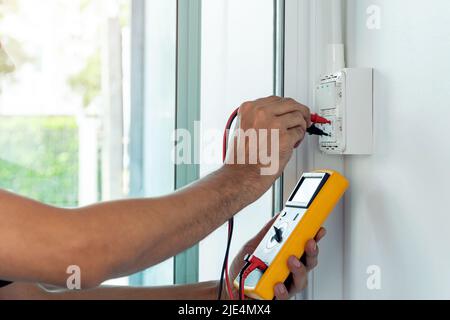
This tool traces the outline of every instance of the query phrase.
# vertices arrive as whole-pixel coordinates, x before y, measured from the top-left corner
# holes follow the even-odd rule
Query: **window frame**
[[[324,53],[329,41],[329,34],[331,27],[326,18],[329,11],[328,4],[322,1],[300,0],[285,0],[286,4],[285,26],[285,94],[308,105],[314,110],[315,100],[313,88],[316,82],[325,71],[326,62]],[[327,221],[325,226],[328,231],[328,235],[320,244],[321,249],[320,264],[309,276],[309,285],[303,294],[298,296],[299,299],[316,300],[328,299],[339,300],[344,298],[344,256],[345,224],[343,203],[341,202]],[[302,173],[319,168],[332,168],[344,173],[344,160],[341,156],[329,157],[322,154],[317,147],[318,143],[317,138],[312,137],[306,139],[296,153],[285,171],[284,192],[286,200],[300,178]]]
[[[132,0],[131,11],[131,106],[131,111],[130,120],[133,125],[130,126],[130,143],[129,147],[130,159],[130,197],[140,197],[144,196],[144,150],[143,146],[144,140],[144,125],[143,121],[144,117],[144,86],[145,72],[143,67],[145,63],[145,0]],[[132,286],[142,286],[144,281],[143,273],[139,273],[129,277],[129,284]]]
[[[201,93],[201,0],[177,0],[177,80],[176,89],[177,93],[176,112],[176,130],[181,129],[187,129],[189,132],[194,133],[195,129],[195,123],[200,121]],[[174,262],[174,284],[185,284],[198,282],[199,276],[199,245],[195,246],[176,256]],[[199,164],[193,164],[189,165],[184,164],[175,166],[175,188],[180,189],[200,178],[200,168]],[[201,141],[192,141],[192,145],[199,145]],[[194,148],[194,152],[198,153],[197,148]],[[198,138],[192,134],[193,139]],[[198,154],[193,157],[198,159]]]

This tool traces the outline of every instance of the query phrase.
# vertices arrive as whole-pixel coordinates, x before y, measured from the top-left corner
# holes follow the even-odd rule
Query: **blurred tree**
[[[14,65],[11,60],[8,62],[5,57],[4,53],[2,53],[0,47],[0,73],[6,73],[10,72],[14,70],[14,68],[18,68],[25,63],[32,60],[30,56],[25,53],[19,41],[7,33],[1,31],[1,22],[5,17],[9,17],[18,13],[19,11],[19,0],[0,0],[0,40],[3,46],[7,47],[8,49],[9,56],[14,58]]]
[[[0,19],[1,19],[6,15],[14,13],[17,13],[18,9],[18,1],[16,0],[0,0]]]
[[[3,74],[11,73],[15,69],[14,65],[11,60],[2,46],[1,42],[0,45],[0,75]]]
[[[78,74],[72,76],[69,80],[69,84],[73,90],[82,95],[83,99],[83,103],[84,107],[88,107],[93,101],[96,98],[101,95],[101,58],[100,49],[94,54],[88,58],[84,67]]]

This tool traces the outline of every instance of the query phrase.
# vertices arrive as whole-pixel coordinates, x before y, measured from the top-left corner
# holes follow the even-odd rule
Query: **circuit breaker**
[[[329,154],[352,155],[369,155],[373,153],[373,69],[369,68],[348,68],[336,73],[324,76],[316,87],[316,109],[320,115],[331,121],[331,124],[327,124],[321,125],[321,129],[325,131],[328,135],[320,138],[319,142],[321,151]]]

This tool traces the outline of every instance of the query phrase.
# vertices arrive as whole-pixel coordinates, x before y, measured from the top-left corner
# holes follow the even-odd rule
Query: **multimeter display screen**
[[[309,204],[318,190],[322,182],[322,178],[306,178],[301,185],[297,191],[292,197],[289,201],[301,204]]]

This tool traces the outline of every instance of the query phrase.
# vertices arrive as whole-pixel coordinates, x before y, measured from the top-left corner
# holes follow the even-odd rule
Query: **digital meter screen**
[[[298,187],[297,191],[293,194],[289,201],[294,204],[304,207],[308,207],[322,186],[323,178],[305,178]]]

